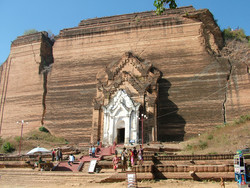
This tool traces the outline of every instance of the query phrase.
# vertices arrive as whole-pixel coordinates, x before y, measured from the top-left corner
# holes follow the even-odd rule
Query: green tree
[[[40,32],[38,30],[34,29],[31,29],[24,31],[23,35],[26,35],[35,33]]]
[[[154,5],[156,8],[156,13],[159,15],[163,13],[165,9],[165,6],[168,5],[170,9],[174,9],[177,8],[177,4],[176,4],[175,0],[154,0]]]

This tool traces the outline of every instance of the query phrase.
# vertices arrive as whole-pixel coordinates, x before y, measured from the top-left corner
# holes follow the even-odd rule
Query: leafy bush
[[[49,130],[43,126],[41,126],[40,128],[39,126],[39,131],[47,133],[49,133]]]
[[[13,152],[15,149],[13,145],[9,142],[5,142],[4,144],[3,142],[2,149],[5,153]]]
[[[225,40],[233,40],[231,39],[241,40],[239,41],[247,40],[247,36],[245,34],[244,30],[240,28],[241,29],[236,29],[234,30],[229,27],[228,28],[223,30],[223,36]]]
[[[163,13],[165,9],[164,5],[165,6],[168,5],[170,9],[174,9],[177,8],[177,4],[176,4],[175,0],[154,0],[154,5],[157,9],[156,10],[157,15],[159,15]]]
[[[199,140],[199,148],[203,150],[204,149],[208,146],[207,142]]]
[[[213,139],[213,135],[211,134],[210,133],[207,137],[208,140],[212,140]]]
[[[24,31],[23,35],[26,35],[35,33],[39,32],[35,29],[30,29],[25,31]]]

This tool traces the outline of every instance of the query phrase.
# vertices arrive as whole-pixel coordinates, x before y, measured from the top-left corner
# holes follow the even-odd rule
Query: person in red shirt
[[[118,168],[119,157],[118,159],[117,155],[117,153],[114,157],[112,163],[113,161],[113,168],[116,172]]]
[[[56,160],[55,159],[55,155],[56,155],[55,149],[53,149],[52,154],[52,161]]]

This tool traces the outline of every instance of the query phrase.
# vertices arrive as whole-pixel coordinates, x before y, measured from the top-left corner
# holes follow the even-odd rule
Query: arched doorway
[[[133,101],[127,94],[124,90],[119,90],[109,104],[105,106],[103,106],[104,116],[104,124],[103,143],[111,145],[114,142],[128,144],[130,140],[134,140],[135,143],[139,143],[139,123],[138,119],[139,111],[140,104]]]
[[[117,122],[115,126],[116,128],[116,143],[120,144],[124,144],[125,140],[125,122],[124,120],[121,120],[117,121]]]
[[[125,128],[121,128],[117,129],[117,144],[124,144],[125,134]]]

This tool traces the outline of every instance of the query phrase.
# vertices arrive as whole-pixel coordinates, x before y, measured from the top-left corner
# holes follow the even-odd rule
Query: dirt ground
[[[162,181],[154,182],[149,182],[151,181],[145,182],[139,182],[138,185],[139,188],[221,188],[220,183],[221,182],[200,182],[186,181],[178,180],[180,181],[172,180],[160,180]],[[98,187],[107,188],[114,188],[127,187],[127,183],[126,182],[112,183],[87,183],[86,181],[86,184],[82,183],[76,183],[78,182],[72,183],[68,183],[66,182],[59,185],[58,184],[54,184],[41,182],[41,184],[39,185],[26,185],[28,186],[20,185],[20,186],[15,184],[15,185],[11,183],[8,185],[4,184],[6,185],[1,184],[0,187],[3,188],[28,188],[32,187],[47,188],[67,188],[71,187],[76,188],[100,188]],[[225,182],[225,187],[228,188],[237,188],[237,184],[234,182]]]
[[[3,188],[70,188],[68,187],[77,188],[100,188],[98,187],[107,188],[114,188],[127,187],[127,183],[126,181],[114,183],[96,183],[94,177],[89,178],[85,177],[84,179],[78,180],[73,179],[75,178],[65,177],[51,177],[49,178],[55,178],[55,181],[48,180],[44,179],[38,179],[31,176],[28,181],[27,176],[23,178],[20,174],[18,175],[13,175],[10,177],[6,177],[3,175],[0,180],[0,187]],[[188,180],[174,180],[168,179],[170,180],[164,180],[154,181],[154,180],[138,182],[138,187],[141,188],[221,188],[220,182],[207,182],[209,181],[200,182]],[[237,188],[237,184],[234,182],[225,182],[225,188]]]
[[[152,181],[139,182],[138,185],[139,188],[218,188],[216,187],[221,188],[220,183],[221,182],[196,182],[192,181],[174,180],[161,180],[156,182]],[[91,183],[84,185],[70,185],[73,187],[88,187],[95,188],[99,187],[108,188],[112,188],[127,187],[127,183],[125,182],[121,182],[117,183],[105,183],[99,184],[95,183]],[[237,188],[237,184],[234,182],[225,182],[225,187],[228,188]],[[63,188],[69,187],[69,185],[67,185]]]
[[[42,171],[38,171],[30,169],[24,168],[0,168],[0,188],[70,188],[68,187],[77,188],[114,188],[127,187],[127,181],[112,183],[97,183],[115,174],[111,172],[92,174],[81,172],[66,172]],[[169,179],[167,180],[145,180],[137,183],[139,188],[221,188],[220,182],[210,181],[203,181],[201,182],[189,180],[177,180]],[[238,188],[237,183],[233,181],[225,181],[225,188]]]
[[[220,183],[221,182],[196,182],[192,181],[174,180],[159,180],[161,181],[153,182],[154,181],[140,182],[138,183],[138,187],[143,188],[217,188],[215,187],[221,188]],[[120,182],[122,183],[117,183],[106,185],[103,186],[105,187],[126,187],[128,183],[124,182]],[[228,188],[236,188],[237,186],[238,185],[234,182],[225,182],[225,187]]]

